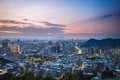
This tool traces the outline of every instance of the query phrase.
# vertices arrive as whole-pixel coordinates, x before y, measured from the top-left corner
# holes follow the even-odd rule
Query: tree
[[[44,80],[57,80],[55,78],[48,76],[43,79]]]
[[[0,80],[9,80],[13,75],[11,73],[7,73],[3,75],[0,75]]]

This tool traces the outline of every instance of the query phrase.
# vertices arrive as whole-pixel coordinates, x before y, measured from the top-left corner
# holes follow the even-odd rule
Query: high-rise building
[[[20,46],[20,45],[13,43],[12,43],[10,47],[12,53],[13,51],[13,53],[20,52],[21,51]]]
[[[6,48],[10,46],[11,42],[9,39],[5,39],[4,41],[3,39],[2,46],[4,48]]]

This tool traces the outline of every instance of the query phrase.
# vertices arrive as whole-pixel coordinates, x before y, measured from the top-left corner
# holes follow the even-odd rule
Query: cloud
[[[44,37],[53,36],[57,37],[55,36],[66,33],[64,32],[65,30],[65,25],[59,24],[55,24],[47,22],[37,23],[39,22],[31,22],[27,23],[23,21],[21,22],[22,21],[10,20],[0,20],[0,23],[3,23],[1,24],[0,25],[0,36],[3,37]]]
[[[39,28],[44,27],[42,28],[47,28],[56,27],[54,28],[58,27],[62,28],[60,27],[65,28],[66,26],[67,25],[60,24],[56,24],[45,21],[43,22],[39,22],[39,24],[37,20],[37,22],[32,21],[34,22],[27,20],[29,19],[23,19],[23,21],[12,20],[8,20],[0,19],[0,23],[1,23],[3,24],[0,24],[0,28],[1,26],[5,26],[10,27],[18,25],[16,26],[18,27],[22,27],[20,28],[29,27],[34,27]],[[27,22],[26,23],[26,21],[27,21]],[[29,21],[29,22],[28,23],[28,21]]]
[[[24,32],[16,31],[0,31],[0,33],[4,33],[11,34],[20,34]]]
[[[66,25],[61,24],[57,24],[44,21],[45,22],[39,22],[42,23],[47,26],[51,26],[58,27],[66,27]]]
[[[1,19],[0,22],[1,23],[3,24],[0,24],[0,27],[4,27],[2,26],[7,27],[11,27],[16,26],[18,28],[33,27],[39,28],[40,27],[45,27],[40,25],[41,24],[35,24],[37,23],[23,21],[11,20],[7,20]]]
[[[9,23],[16,24],[29,24],[31,23],[27,23],[14,20],[0,20],[1,23],[5,24]]]
[[[30,37],[31,36],[31,37],[39,37],[39,36],[43,36],[44,37],[45,36],[51,35],[47,33],[55,34],[53,36],[56,35],[57,33],[64,33],[64,28],[58,28],[56,27],[56,28],[52,27],[51,28],[41,28],[40,26],[39,28],[33,27],[33,26],[28,26],[28,27],[21,28],[16,26],[6,27],[6,26],[0,27],[0,33],[2,33],[1,36],[5,36],[6,33],[9,34],[9,36],[13,36],[13,35],[10,35],[12,33],[12,34],[16,34],[17,33],[18,34],[19,33],[19,36]],[[9,34],[10,33],[10,34]],[[21,34],[22,33],[22,34]]]
[[[102,16],[98,18],[99,20],[104,19],[105,19],[109,18],[113,16],[112,14],[108,14],[103,16]]]
[[[29,20],[25,18],[25,19],[22,20],[27,21]]]
[[[88,20],[88,22],[95,21],[103,20],[108,19],[118,19],[120,15],[120,12],[116,12],[118,13],[111,13],[104,15],[98,17],[93,19]]]

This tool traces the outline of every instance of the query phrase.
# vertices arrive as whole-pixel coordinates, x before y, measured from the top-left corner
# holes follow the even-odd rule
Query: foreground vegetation
[[[0,80],[57,80],[56,78],[48,76],[44,77],[38,76],[34,76],[34,73],[32,72],[28,72],[24,74],[19,76],[15,76],[11,74],[8,74],[8,73],[4,75],[2,75],[0,76]],[[74,74],[72,73],[67,73],[67,74],[63,76],[64,77],[58,80],[90,80],[93,76],[82,76],[84,75],[80,72]]]

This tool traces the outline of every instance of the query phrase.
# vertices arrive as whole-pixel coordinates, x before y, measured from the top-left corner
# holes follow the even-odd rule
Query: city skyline
[[[120,22],[120,8],[119,10],[120,1],[118,0],[71,0],[24,0],[11,0],[13,1],[7,0],[1,0],[0,3],[0,37],[3,38],[37,38],[58,39],[77,38],[83,39],[94,38],[120,38],[119,35],[120,35],[120,31],[119,29],[120,25],[119,20]]]

